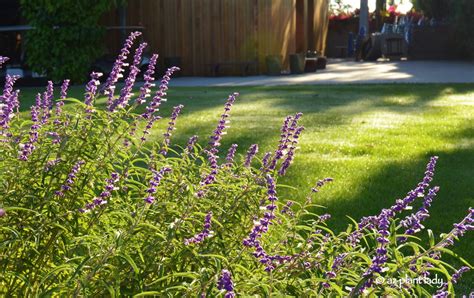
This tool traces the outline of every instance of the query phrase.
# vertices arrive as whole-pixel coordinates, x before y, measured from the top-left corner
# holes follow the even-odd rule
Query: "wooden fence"
[[[145,27],[144,38],[149,44],[152,52],[159,52],[162,62],[164,57],[180,57],[182,64],[182,73],[186,75],[209,75],[212,70],[211,64],[222,62],[258,61],[258,73],[265,72],[265,56],[270,55],[281,55],[283,65],[287,67],[289,54],[314,49],[323,53],[324,49],[328,20],[328,0],[129,0],[126,15],[127,25],[139,25]],[[113,11],[104,18],[104,25],[119,25],[118,11]],[[109,34],[108,43],[114,45],[109,50],[116,52],[120,43],[119,32]],[[236,74],[237,70],[230,68],[227,74]]]

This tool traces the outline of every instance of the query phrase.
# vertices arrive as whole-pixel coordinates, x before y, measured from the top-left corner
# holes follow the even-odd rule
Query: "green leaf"
[[[155,280],[152,282],[146,285],[146,286],[150,286],[165,280],[176,277],[183,277],[193,279],[193,280],[199,278],[199,274],[198,274],[194,272],[177,272],[175,273],[169,274],[165,276]]]
[[[121,253],[117,255],[122,258],[128,262],[133,269],[136,275],[137,274],[139,273],[139,269],[135,262],[133,260],[128,254],[124,253]]]
[[[162,292],[156,291],[145,291],[147,292],[142,292],[133,296],[134,298],[137,297],[155,296],[161,296],[162,294]]]

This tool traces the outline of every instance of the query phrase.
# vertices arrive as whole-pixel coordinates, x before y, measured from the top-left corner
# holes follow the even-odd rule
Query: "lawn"
[[[345,215],[358,219],[363,216],[376,214],[381,208],[388,207],[398,198],[403,197],[423,176],[425,166],[432,154],[440,156],[434,183],[442,188],[431,209],[431,216],[426,222],[426,226],[432,228],[436,235],[450,230],[453,223],[461,220],[474,201],[474,85],[462,84],[399,84],[393,85],[353,85],[319,86],[184,88],[173,88],[169,90],[168,102],[163,105],[162,116],[169,116],[172,107],[180,103],[185,106],[173,139],[175,143],[184,145],[190,136],[196,134],[201,137],[200,143],[205,144],[215,125],[227,95],[238,90],[241,94],[232,112],[231,126],[221,145],[225,151],[232,143],[239,143],[239,153],[244,154],[252,143],[259,143],[261,153],[273,150],[278,141],[281,122],[286,115],[303,112],[302,123],[306,128],[300,140],[300,147],[295,160],[286,177],[279,182],[296,188],[279,187],[280,196],[301,201],[317,179],[331,176],[336,180],[319,193],[319,204],[327,206],[327,211],[333,215],[330,225],[341,230],[349,221]],[[455,251],[460,252],[469,262],[474,263],[473,236],[472,232],[456,245]],[[26,113],[39,89],[23,88],[21,98],[22,110]],[[156,125],[153,136],[159,139],[167,122],[165,118]],[[464,289],[474,282],[474,273],[465,274]],[[70,96],[82,98],[82,87],[73,87]],[[97,104],[104,105],[103,98]]]

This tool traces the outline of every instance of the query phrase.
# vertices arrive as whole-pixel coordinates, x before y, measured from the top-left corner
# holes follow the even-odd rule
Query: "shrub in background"
[[[173,144],[172,139],[184,107],[179,105],[174,108],[162,137],[150,140],[150,130],[156,121],[163,121],[157,111],[165,101],[169,80],[176,68],[169,69],[153,94],[154,69],[158,56],[154,55],[144,76],[145,81],[136,94],[132,93],[145,43],[138,46],[130,62],[130,73],[120,91],[115,90],[138,32],[130,36],[116,61],[111,75],[101,87],[99,80],[100,74],[92,73],[82,102],[67,97],[68,80],[63,81],[58,100],[54,101],[54,85],[50,82],[43,94],[38,94],[29,120],[21,119],[17,113],[19,92],[12,88],[17,77],[8,76],[1,99],[0,186],[0,294],[8,296],[48,296],[55,295],[78,296],[169,296],[234,297],[238,295],[349,296],[370,295],[447,297],[460,276],[472,267],[461,258],[462,267],[454,268],[443,257],[454,254],[448,249],[460,237],[473,228],[474,208],[445,234],[437,237],[428,229],[429,243],[423,243],[417,236],[424,228],[421,222],[429,216],[429,208],[440,188],[430,186],[438,158],[431,158],[420,183],[403,198],[378,214],[353,221],[344,232],[336,234],[325,223],[329,218],[313,200],[322,187],[333,180],[328,178],[317,181],[303,203],[278,198],[278,177],[284,175],[293,161],[303,127],[299,123],[302,113],[286,117],[281,128],[281,138],[274,152],[265,153],[260,160],[257,144],[252,145],[243,157],[236,156],[237,143],[224,152],[220,142],[228,127],[232,108],[239,94],[230,95],[206,146],[199,146],[197,136],[192,136],[184,147]],[[106,109],[97,109],[93,103],[102,92],[107,98]],[[62,109],[65,102],[75,103],[74,109]],[[440,279],[439,287],[428,284],[434,278]]]
[[[454,27],[456,34],[456,43],[455,47],[460,58],[474,58],[474,2],[470,0],[413,0],[414,6],[417,10],[422,10],[427,17],[436,19],[438,22],[443,21],[451,23]]]
[[[99,23],[100,17],[120,0],[79,0],[75,1],[55,0],[21,0],[21,11],[23,16],[34,29],[26,32],[26,51],[27,63],[35,72],[46,75],[56,81],[60,80],[65,77],[69,77],[73,81],[80,82],[84,81],[93,61],[99,57],[105,51],[102,42],[105,30]]]

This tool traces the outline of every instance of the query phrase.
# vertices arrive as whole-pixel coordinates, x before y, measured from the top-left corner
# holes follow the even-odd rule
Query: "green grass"
[[[326,86],[184,88],[170,88],[168,102],[163,105],[162,116],[169,116],[171,107],[180,103],[185,105],[182,117],[178,118],[178,129],[173,137],[174,142],[183,145],[192,134],[200,135],[200,143],[205,144],[216,123],[227,95],[238,90],[241,94],[232,112],[231,127],[221,144],[224,151],[233,143],[239,143],[239,153],[244,154],[252,143],[260,144],[260,153],[273,150],[278,141],[281,122],[286,115],[301,111],[304,115],[301,122],[306,128],[300,142],[300,149],[294,162],[287,175],[280,183],[297,187],[297,191],[284,188],[279,189],[280,196],[301,201],[318,178],[331,177],[336,180],[319,193],[319,203],[328,207],[327,211],[333,215],[330,225],[338,229],[344,228],[348,221],[346,214],[358,220],[361,216],[377,214],[381,208],[388,207],[398,198],[402,198],[423,176],[425,164],[433,154],[440,157],[434,183],[442,188],[432,206],[431,216],[426,222],[426,226],[432,228],[436,234],[449,231],[453,223],[462,219],[470,206],[474,206],[474,84],[402,84],[398,85],[348,85]],[[472,232],[456,245],[455,251],[460,252],[469,262],[474,263],[473,236]],[[27,89],[22,90],[22,111],[30,106],[38,89]],[[155,128],[153,136],[160,139],[167,120],[162,120]],[[82,87],[73,87],[71,95],[81,99]],[[469,273],[464,281],[466,287],[474,282],[474,274]]]

